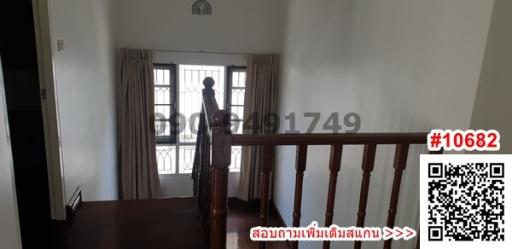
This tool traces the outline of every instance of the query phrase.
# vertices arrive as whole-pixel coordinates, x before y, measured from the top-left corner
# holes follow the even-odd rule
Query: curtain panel
[[[119,56],[118,68],[119,72],[118,95],[118,135],[119,144],[118,150],[121,196],[125,200],[157,198],[160,194],[160,187],[156,157],[155,127],[154,124],[154,95],[153,64],[151,51],[130,49],[121,49]]]
[[[265,127],[265,119],[276,111],[277,101],[277,92],[279,72],[279,55],[248,55],[246,91],[245,97],[244,120],[248,120],[252,114],[252,124],[244,124],[244,133],[249,134],[267,134],[276,132]],[[263,163],[263,148],[258,146],[244,146],[242,149],[241,168],[239,184],[239,198],[247,201],[259,199],[260,173],[261,163]]]

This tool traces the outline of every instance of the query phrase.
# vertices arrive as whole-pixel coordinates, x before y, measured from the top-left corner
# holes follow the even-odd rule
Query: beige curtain
[[[127,49],[120,50],[119,63],[120,78],[118,86],[118,103],[119,151],[121,196],[125,200],[154,198],[159,196],[160,186],[156,160],[154,124],[154,96],[153,67],[151,51]]]
[[[263,134],[273,132],[264,126],[264,119],[276,111],[276,100],[279,69],[279,55],[250,55],[248,58],[247,76],[245,100],[244,120],[249,120],[249,116],[252,115],[252,127],[244,126],[244,133],[253,134]],[[263,161],[263,147],[249,147],[245,146],[242,150],[241,169],[239,184],[239,198],[245,201],[259,199],[260,168]]]

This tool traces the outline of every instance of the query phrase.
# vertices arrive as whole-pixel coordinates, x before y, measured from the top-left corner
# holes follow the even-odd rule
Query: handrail
[[[332,145],[339,144],[350,145],[373,144],[425,144],[427,140],[427,133],[335,133],[320,133],[308,134],[298,133],[296,134],[261,134],[257,135],[249,134],[237,134],[231,136],[231,142],[233,146],[275,145]]]

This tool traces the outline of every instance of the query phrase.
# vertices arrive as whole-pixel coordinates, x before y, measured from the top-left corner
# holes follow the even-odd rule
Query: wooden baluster
[[[406,166],[408,154],[409,146],[408,144],[400,144],[396,146],[394,162],[394,170],[395,168],[394,177],[392,191],[389,208],[388,215],[387,223],[387,227],[392,228],[394,227],[397,210],[402,176]],[[391,247],[392,239],[384,241],[384,249],[390,249]]]
[[[263,164],[260,169],[261,174],[260,187],[260,226],[264,227],[268,226],[268,215],[269,195],[270,175],[272,171],[273,165],[273,160],[274,146],[268,145],[263,147],[264,159]],[[259,249],[265,249],[266,245],[265,242],[259,242]]]
[[[213,122],[214,126],[211,131],[211,173],[210,177],[211,181],[211,187],[210,191],[211,199],[210,214],[211,221],[210,228],[210,249],[226,249],[226,236],[227,232],[226,228],[227,218],[227,208],[228,176],[231,157],[231,148],[229,126],[229,114],[224,111],[216,111],[213,116]]]
[[[364,151],[363,155],[362,166],[363,176],[361,186],[359,202],[359,206],[357,216],[357,227],[363,227],[365,222],[366,210],[369,190],[371,173],[374,169],[374,165],[376,152],[376,144],[369,144],[364,146]],[[354,245],[354,249],[360,249],[362,241],[355,241]]]
[[[301,207],[302,198],[303,184],[303,180],[304,172],[306,168],[307,150],[307,145],[297,145],[296,164],[296,170],[295,193],[294,203],[293,220],[293,227],[300,227]],[[298,249],[298,241],[291,241],[291,249]]]
[[[332,223],[333,219],[333,212],[335,201],[336,187],[338,174],[340,170],[341,166],[342,150],[344,146],[336,144],[331,146],[331,150],[329,166],[330,172],[329,187],[328,191],[327,204],[325,216],[325,227],[329,227]],[[330,241],[324,241],[323,245],[323,249],[327,249],[330,248]]]

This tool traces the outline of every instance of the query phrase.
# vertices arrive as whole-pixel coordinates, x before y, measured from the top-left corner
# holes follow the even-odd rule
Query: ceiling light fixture
[[[206,0],[197,0],[193,3],[192,10],[192,14],[195,15],[212,15],[212,7],[210,3]]]

